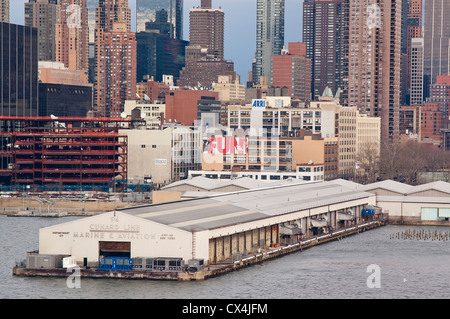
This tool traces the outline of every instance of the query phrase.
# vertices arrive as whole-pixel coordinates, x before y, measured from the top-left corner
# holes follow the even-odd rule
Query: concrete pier
[[[258,263],[285,255],[338,239],[360,233],[371,229],[380,227],[386,225],[385,221],[376,220],[366,222],[341,230],[308,238],[296,243],[289,245],[281,245],[264,249],[259,252],[247,256],[238,261],[226,260],[219,263],[207,265],[203,270],[195,273],[183,272],[149,271],[132,270],[130,271],[106,271],[93,268],[87,269],[80,268],[79,273],[81,278],[107,278],[160,280],[179,281],[203,280],[214,277]],[[17,266],[13,268],[13,276],[30,277],[68,277],[74,272],[66,269],[36,269],[20,267]]]

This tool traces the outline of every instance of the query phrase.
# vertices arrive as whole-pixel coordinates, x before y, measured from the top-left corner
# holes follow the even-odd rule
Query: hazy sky
[[[251,66],[254,57],[256,45],[256,0],[213,0],[213,8],[221,7],[224,11],[225,15],[225,59],[233,61],[235,65],[235,70],[241,77],[241,83],[245,83],[247,79],[247,72],[251,70]],[[286,0],[285,42],[297,42],[302,41],[302,6],[303,0]],[[29,0],[10,0],[11,23],[24,25],[24,4]],[[189,9],[200,5],[200,0],[184,0],[184,29],[183,34],[185,40],[189,40]],[[129,0],[129,5],[132,10],[132,24],[133,32],[135,29],[135,13],[136,0]]]

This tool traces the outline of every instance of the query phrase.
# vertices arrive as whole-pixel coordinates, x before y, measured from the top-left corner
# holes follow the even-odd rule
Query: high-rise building
[[[114,25],[118,23],[123,24],[127,32],[131,31],[131,10],[128,5],[128,0],[98,0],[98,6],[96,9],[96,29],[101,29],[110,32],[114,30]]]
[[[212,88],[213,84],[218,82],[218,77],[224,75],[231,75],[233,82],[236,77],[236,73],[234,70],[234,62],[216,58],[212,55],[207,54],[207,50],[197,45],[193,46],[186,46],[185,55],[185,66],[180,72],[180,77],[176,84],[179,86],[193,87],[200,88],[204,88],[208,89]]]
[[[429,85],[435,83],[437,75],[448,74],[449,68],[449,56],[450,34],[450,19],[448,19],[448,14],[450,11],[450,1],[444,0],[425,0],[424,25],[424,96],[429,97]]]
[[[189,38],[191,47],[192,46],[198,45],[208,50],[208,54],[212,55],[219,59],[224,59],[224,12],[220,9],[211,9],[211,1],[208,2],[202,1],[202,7],[190,9],[190,36]]]
[[[411,41],[409,70],[410,70],[409,82],[410,92],[410,105],[423,105],[424,98],[423,95],[423,62],[424,46],[424,42],[423,38],[412,38]]]
[[[259,83],[261,77],[266,76],[270,85],[271,81],[271,68],[272,55],[280,55],[284,45],[285,15],[285,0],[257,0],[256,29],[256,46],[255,67],[255,71],[253,74],[253,83]]]
[[[186,47],[185,56],[185,66],[181,72],[177,85],[182,86],[211,88],[213,84],[218,82],[218,77],[222,75],[231,75],[234,81],[236,74],[234,70],[234,63],[230,61],[224,60],[224,12],[220,9],[211,9],[211,0],[201,0],[201,8],[195,8],[190,10],[190,44]]]
[[[187,41],[171,38],[169,36],[156,32],[147,31],[136,33],[137,49],[137,64],[139,67],[137,70],[137,82],[143,81],[144,76],[148,76],[153,77],[155,81],[161,82],[163,78],[163,75],[172,75],[175,81],[179,79],[180,72],[185,65],[185,49],[189,42]]]
[[[4,22],[9,23],[10,19],[10,0],[0,0],[0,22]]]
[[[36,28],[0,22],[0,52],[2,52],[0,63],[0,116],[38,116],[38,31]]]
[[[88,17],[88,13],[86,4],[86,0],[59,0],[60,13],[59,22],[56,26],[56,61],[62,62],[68,68],[72,70],[84,70],[87,74],[89,66],[89,38]]]
[[[422,38],[422,13],[423,15],[422,4],[423,0],[407,0],[406,35],[406,50],[407,58],[405,67],[406,77],[406,81],[405,85],[407,92],[406,91],[407,97],[409,94],[409,100],[411,104],[413,86],[412,79],[412,72],[411,67],[414,66],[412,59],[416,52],[413,52],[413,43],[414,39]],[[415,44],[417,47],[417,42]],[[421,54],[423,55],[423,51]]]
[[[420,138],[422,142],[428,143],[432,144],[437,147],[441,147],[443,140],[443,134],[439,131],[443,128],[444,118],[444,112],[440,111],[438,102],[432,102],[427,100],[421,108],[421,121]]]
[[[94,43],[95,41],[95,37],[96,17],[96,9],[99,5],[99,0],[86,0],[86,4],[88,12],[88,18],[89,38],[89,43]]]
[[[95,33],[96,37],[95,52],[94,106],[94,110],[99,116],[114,117],[119,117],[123,111],[125,100],[134,99],[136,94],[136,44],[135,33],[131,32],[130,17],[131,10],[128,6],[128,0],[100,0],[97,10],[97,19]]]
[[[171,38],[183,39],[183,0],[137,0],[136,5],[136,32],[146,31],[146,29],[157,30],[161,28],[166,28],[167,32]],[[165,21],[158,20],[158,16],[165,15]],[[152,26],[147,29],[147,25]]]
[[[145,22],[145,31],[151,30],[167,36],[172,37],[173,32],[173,28],[171,23],[168,22],[168,13],[166,10],[162,9],[156,12],[156,16],[154,21],[151,21]]]
[[[281,55],[273,55],[272,67],[272,75],[273,79],[272,84],[273,87],[288,88],[290,97],[305,103],[311,101],[311,60],[306,57],[306,44],[302,43],[294,43],[292,42],[288,44],[288,49],[283,49]]]
[[[376,117],[381,117],[381,141],[386,142],[399,139],[399,120],[401,73],[401,38],[402,4],[401,0],[350,0],[349,9],[350,14],[349,31],[349,87],[348,91],[349,101],[348,106],[356,106],[361,113]]]
[[[38,29],[39,39],[38,38],[39,48],[39,61],[56,61],[56,26],[59,22],[59,8],[57,0],[28,0],[29,2],[25,4],[25,26],[34,27]]]
[[[348,54],[349,8],[349,0],[306,0],[303,4],[303,41],[307,46],[307,56],[312,62],[312,80],[311,87],[313,100],[317,100],[321,95],[326,86],[334,92],[341,91],[341,104],[347,106],[348,84]]]
[[[89,57],[88,61],[89,65],[89,82],[94,84],[95,72],[95,38],[96,16],[96,9],[98,6],[98,0],[86,0],[87,7],[88,13],[88,18],[89,40]]]
[[[444,117],[448,118],[450,115],[450,76],[446,74],[436,76],[436,82],[430,85],[430,96],[426,100],[430,102],[436,103],[439,111],[442,112]]]

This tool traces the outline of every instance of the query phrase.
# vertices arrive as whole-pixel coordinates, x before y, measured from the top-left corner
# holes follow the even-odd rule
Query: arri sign
[[[252,102],[252,109],[256,110],[254,109],[265,110],[266,108],[266,100],[264,99],[253,99]]]

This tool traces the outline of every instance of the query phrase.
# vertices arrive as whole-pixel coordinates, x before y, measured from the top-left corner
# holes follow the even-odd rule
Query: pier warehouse
[[[39,236],[39,255],[61,255],[72,256],[79,265],[83,264],[93,268],[97,266],[101,256],[120,256],[130,258],[142,257],[147,258],[181,258],[186,262],[190,260],[203,260],[205,265],[242,257],[259,250],[299,241],[301,236],[311,236],[321,234],[329,229],[338,230],[360,222],[362,218],[361,211],[368,206],[376,204],[376,195],[371,193],[349,188],[332,181],[306,184],[291,184],[237,192],[200,198],[122,209],[41,229]]]

